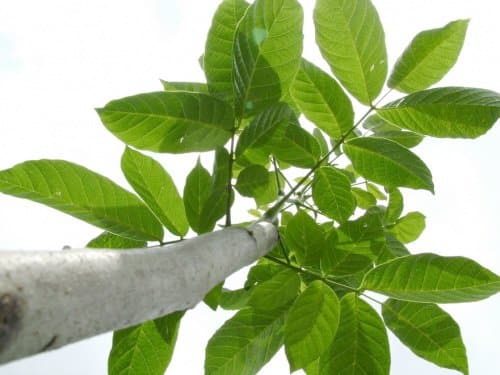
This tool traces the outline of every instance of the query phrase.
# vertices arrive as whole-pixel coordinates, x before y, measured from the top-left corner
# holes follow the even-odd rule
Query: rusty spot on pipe
[[[7,293],[0,295],[0,353],[7,346],[10,340],[19,328],[22,314],[22,309],[20,299],[12,294]]]

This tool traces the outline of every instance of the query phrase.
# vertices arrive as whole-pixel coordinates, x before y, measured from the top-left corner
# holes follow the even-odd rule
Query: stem
[[[279,176],[280,172],[276,162],[276,160],[274,156],[272,156],[272,161],[274,168],[276,180],[276,183],[278,191],[278,195],[282,195],[283,193],[283,191],[280,183]]]

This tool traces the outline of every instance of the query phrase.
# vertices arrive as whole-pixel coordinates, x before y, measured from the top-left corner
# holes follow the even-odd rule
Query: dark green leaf
[[[202,216],[202,212],[211,193],[212,187],[212,180],[208,171],[202,166],[199,159],[195,167],[189,174],[186,179],[183,196],[187,219],[192,229],[198,233],[202,233],[201,228],[205,226],[203,222],[207,219]]]
[[[312,194],[314,202],[322,213],[331,218],[339,222],[344,222],[353,214],[356,207],[356,201],[351,190],[351,184],[347,177],[340,171],[332,167],[320,167],[315,173],[312,186]]]
[[[175,92],[156,92],[136,95],[112,101],[103,108],[97,110],[106,128],[125,143],[136,148],[158,152],[178,153],[213,150],[218,146],[224,145],[231,136],[231,130],[234,124],[234,114],[230,105],[214,97],[201,93],[193,93],[182,91]]]
[[[457,60],[463,44],[469,20],[458,20],[448,24],[442,28],[427,30],[417,34],[398,60],[390,77],[388,83],[389,87],[398,89],[400,91],[408,93],[425,89],[442,79],[447,72],[453,67]]]
[[[407,248],[390,233],[385,233],[385,241],[383,242],[383,246],[375,262],[378,264],[384,263],[388,261],[396,258],[405,256],[410,255],[410,253]]]
[[[223,288],[220,297],[219,304],[223,309],[228,310],[240,310],[247,306],[247,303],[250,296],[251,291],[246,289],[229,290]]]
[[[40,160],[24,162],[6,170],[0,171],[0,192],[34,201],[48,206],[80,219],[115,234],[138,240],[152,240],[161,241],[163,237],[163,230],[161,224],[151,212],[136,196],[122,188],[107,178],[78,165],[63,160]]]
[[[151,158],[127,147],[122,157],[121,164],[121,168],[127,180],[137,193],[145,202],[166,228],[175,235],[182,236],[186,236],[189,227],[185,212],[183,201],[171,177],[159,163]]]
[[[387,187],[408,187],[416,189],[425,189],[433,192],[434,188],[430,171],[421,159],[412,152],[395,142],[381,138],[369,137],[364,137],[351,140],[344,145],[344,151],[351,161],[355,169],[359,174],[368,179]]]
[[[387,56],[383,28],[376,10],[370,0],[317,0],[314,12],[314,19],[316,31],[316,41],[323,56],[336,76],[348,91],[362,103],[369,104],[378,96],[383,86],[387,73]]]
[[[208,88],[206,83],[190,82],[177,82],[167,81],[161,80],[163,87],[166,91],[183,91],[203,93],[208,93]]]
[[[398,299],[416,302],[443,303],[454,303],[475,301],[483,299],[495,294],[500,291],[500,278],[471,259],[460,257],[444,257],[433,254],[427,253],[398,258],[378,266],[367,273],[363,282],[363,288],[373,291]]]
[[[500,117],[500,94],[492,91],[482,89],[458,87],[444,87],[420,91],[388,104],[377,111],[378,115],[401,128],[413,131],[417,133],[436,137],[459,138],[475,138],[487,132]]]
[[[459,327],[452,317],[437,305],[408,302],[390,299],[384,302],[382,310],[383,317],[388,328],[410,349],[417,355],[439,366],[457,370],[467,375],[468,369],[466,350],[462,340]]]
[[[257,311],[248,308],[240,311],[225,323],[214,335],[209,341],[206,348],[205,369],[205,375],[250,375],[255,374],[270,360],[283,344],[283,334],[284,312],[279,310]]]
[[[325,354],[320,357],[320,375],[342,374],[363,375],[367,374],[374,375],[389,375],[390,367],[390,350],[385,326],[375,310],[370,305],[359,298],[353,292],[344,296],[340,302],[341,311],[340,318],[340,323],[333,343]]]
[[[389,232],[393,234],[398,240],[405,244],[415,241],[421,234],[425,228],[425,216],[419,212],[411,212],[397,220],[395,224],[390,227]]]
[[[243,16],[248,6],[247,2],[243,0],[224,0],[219,6],[214,14],[211,27],[208,33],[203,60],[203,66],[210,91],[220,95],[230,102],[234,102],[233,93],[232,73],[233,65],[233,44],[237,26],[238,23]]]
[[[297,272],[289,269],[283,269],[268,280],[261,283],[254,287],[247,304],[257,310],[273,310],[281,308],[293,301],[298,294],[301,281]]]
[[[120,236],[107,232],[103,232],[98,236],[87,243],[86,248],[117,249],[126,249],[143,248],[147,246],[147,242],[145,241],[136,240]]]
[[[215,311],[219,305],[220,300],[222,292],[223,283],[220,283],[210,290],[205,296],[203,300],[205,304],[213,310]]]
[[[285,129],[284,134],[280,137],[272,140],[272,152],[279,160],[300,168],[312,168],[318,161],[321,154],[321,150],[319,144],[313,136],[296,124],[292,122]]]
[[[286,233],[285,240],[287,244],[294,253],[299,264],[304,265],[317,265],[321,256],[322,251],[325,246],[325,242],[323,229],[304,211],[299,211],[289,222],[286,228]]]
[[[321,260],[321,268],[324,273],[333,276],[341,276],[352,275],[366,270],[372,265],[372,261],[370,257],[343,250],[337,248],[338,236],[337,231],[333,231],[327,236],[325,249],[323,252]]]
[[[295,0],[256,0],[250,7],[239,24],[234,42],[233,67],[233,86],[236,99],[235,104],[237,116],[254,114],[277,102],[287,93],[299,67],[302,50],[302,33],[303,13],[300,4]]]
[[[227,150],[223,147],[218,147],[215,153],[215,157],[213,167],[213,191],[218,191],[226,189],[229,181],[229,168],[230,156]]]
[[[340,313],[339,302],[337,297],[330,287],[319,280],[310,283],[303,293],[300,295],[292,306],[285,320],[284,337],[285,349],[290,366],[291,372],[304,367],[320,357],[332,342],[338,327]]]
[[[291,88],[291,94],[295,102],[307,118],[332,138],[339,138],[350,130],[353,125],[354,114],[351,102],[338,83],[326,73],[316,66],[303,58],[299,71]]]
[[[388,139],[398,143],[407,148],[412,148],[416,146],[422,142],[423,136],[412,132],[399,130],[395,131],[379,132],[375,133],[375,136]]]
[[[403,210],[404,206],[403,196],[400,191],[396,188],[389,189],[389,201],[386,213],[385,221],[388,223],[394,223],[400,216]]]
[[[213,231],[215,226],[216,222],[226,214],[227,210],[228,201],[230,206],[231,206],[234,200],[234,194],[231,188],[231,198],[228,200],[228,193],[229,193],[227,189],[220,190],[214,190],[209,196],[203,208],[201,213],[200,228],[200,233],[205,233]]]
[[[174,312],[164,317],[149,321],[132,327],[117,331],[113,334],[113,344],[108,363],[108,375],[163,375],[172,357],[183,312]]]
[[[272,174],[265,168],[259,165],[252,165],[242,170],[238,176],[237,182],[235,186],[236,190],[243,196],[255,198],[258,205],[264,205],[272,202],[276,200],[278,196],[278,191],[276,183],[275,176]]]

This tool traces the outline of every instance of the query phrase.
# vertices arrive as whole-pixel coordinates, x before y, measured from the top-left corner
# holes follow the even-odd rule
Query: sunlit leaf
[[[128,328],[117,331],[113,334],[113,342],[108,361],[108,375],[134,375],[139,373],[150,375],[163,375],[170,362],[172,357],[183,312],[174,312],[164,317],[153,320]]]
[[[256,0],[250,7],[239,24],[234,41],[233,66],[233,86],[236,100],[235,105],[237,116],[254,114],[279,101],[287,92],[299,67],[302,50],[302,33],[303,13],[300,4],[295,0]]]
[[[379,94],[384,84],[387,73],[387,56],[383,28],[376,10],[370,0],[317,0],[314,12],[314,19],[316,31],[316,41],[324,58],[329,64],[335,75],[347,90],[363,104],[370,104]]]
[[[184,91],[193,92],[208,93],[208,88],[206,83],[192,82],[177,82],[160,80],[163,86],[166,91]]]
[[[352,139],[344,145],[344,151],[351,161],[355,169],[359,174],[368,179],[387,187],[408,187],[416,189],[425,189],[433,192],[434,188],[430,171],[421,159],[416,155],[407,149],[395,142],[381,138],[371,137],[365,137]]]
[[[417,34],[410,44],[405,50],[396,63],[388,82],[389,87],[398,89],[400,91],[409,93],[425,89],[442,79],[447,72],[453,67],[457,60],[463,44],[468,24],[468,20],[459,20],[448,23],[445,27],[423,31]]]
[[[122,188],[107,178],[81,166],[63,160],[39,160],[24,162],[6,170],[0,171],[0,192],[40,203],[70,215],[115,234],[138,240],[152,240],[161,241],[163,237],[163,230],[161,224],[146,206],[136,196]]]
[[[248,308],[240,311],[220,327],[209,341],[206,348],[205,375],[246,375],[255,374],[270,360],[283,344],[283,334],[284,312],[279,310],[258,311]]]
[[[351,184],[347,177],[340,171],[332,167],[320,167],[315,173],[312,188],[312,193],[313,199],[319,210],[327,216],[339,222],[345,222],[353,213],[356,206],[356,201],[351,190]]]
[[[124,237],[107,232],[103,232],[98,236],[93,239],[87,243],[85,247],[87,248],[118,249],[124,249],[143,248],[147,246],[147,242]]]
[[[314,128],[312,133],[317,142],[320,147],[320,151],[321,151],[320,155],[323,157],[324,156],[328,153],[329,149],[329,147],[327,142],[325,138],[320,129],[316,128]]]
[[[339,302],[337,297],[330,287],[318,280],[309,284],[305,290],[296,300],[290,309],[285,321],[284,336],[285,350],[290,366],[292,372],[298,369],[303,368],[321,356],[332,342],[338,327],[340,313]]]
[[[393,124],[401,128],[413,131],[417,133],[436,137],[459,138],[475,138],[487,132],[500,117],[500,94],[492,91],[482,89],[458,87],[446,87],[425,90],[414,93],[388,104],[377,111],[378,115]]]
[[[231,135],[231,130],[234,124],[234,114],[230,105],[212,96],[202,93],[192,93],[184,91],[174,92],[154,92],[127,97],[109,102],[106,106],[96,110],[107,129],[125,143],[139,149],[161,152],[179,153],[212,150],[219,146],[224,145]]]
[[[367,191],[357,187],[353,187],[351,191],[355,198],[357,203],[357,206],[363,209],[366,209],[375,205],[376,205],[377,201],[375,197],[371,193]]]
[[[233,43],[236,32],[237,25],[248,6],[247,2],[243,0],[223,0],[215,12],[212,20],[212,24],[208,33],[205,48],[205,52],[203,58],[203,67],[207,80],[210,91],[220,95],[230,102],[234,101],[233,94],[232,72],[233,66]]]
[[[382,306],[382,312],[384,320],[389,329],[411,350],[417,355],[439,366],[460,371],[464,374],[468,374],[468,367],[466,351],[460,332],[460,328],[450,315],[435,304],[426,304],[388,299]]]
[[[354,114],[351,102],[338,83],[326,73],[309,61],[303,59],[299,71],[291,88],[291,94],[295,102],[306,117],[317,126],[332,138],[339,138],[350,130],[353,125]]]
[[[363,288],[383,294],[397,299],[416,302],[443,303],[453,303],[477,301],[495,294],[500,291],[500,277],[470,259],[462,257],[444,257],[428,253],[398,258],[378,266],[367,273],[363,282]]]
[[[404,206],[403,196],[400,191],[400,190],[396,188],[389,189],[389,201],[386,212],[386,216],[385,220],[389,223],[394,223],[400,216],[403,210]]]
[[[421,234],[425,228],[425,216],[419,212],[411,212],[397,220],[394,225],[390,227],[389,232],[393,234],[398,240],[405,244],[415,241]]]
[[[368,304],[351,292],[340,300],[340,323],[334,341],[325,354],[320,357],[320,375],[344,374],[363,375],[367,374],[374,375],[389,375],[390,367],[390,356],[389,345],[385,326],[375,310]]]

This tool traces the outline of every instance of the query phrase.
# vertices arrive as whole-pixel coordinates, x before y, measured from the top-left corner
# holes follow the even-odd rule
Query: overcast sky
[[[101,126],[93,108],[102,106],[109,100],[133,94],[161,89],[158,79],[199,81],[204,78],[196,62],[204,47],[205,35],[218,0],[106,0],[69,1],[65,0],[17,0],[0,2],[0,170],[27,159],[58,158],[76,162],[105,175],[126,186],[118,165],[124,146]],[[433,172],[436,194],[406,191],[406,211],[418,210],[427,215],[427,231],[410,248],[416,252],[434,252],[444,255],[465,255],[500,273],[499,191],[500,127],[498,123],[488,134],[475,141],[455,140],[426,140],[416,150]],[[499,0],[451,1],[374,0],[386,30],[390,62],[394,61],[415,34],[424,29],[439,27],[454,19],[471,18],[466,44],[456,67],[440,84],[482,87],[500,91],[500,76],[498,72],[500,26],[498,22]],[[80,247],[101,231],[41,205],[0,195],[0,249],[57,249],[67,245]],[[496,297],[479,303],[444,306],[460,324],[468,352],[472,374],[495,374],[500,366],[498,350],[500,299]],[[0,367],[0,375],[105,374],[111,335],[103,335],[59,350]],[[231,314],[221,312],[213,313],[201,305],[184,318],[178,343],[168,374],[202,374],[204,347],[209,337]],[[452,374],[456,372],[438,368],[416,357],[392,338],[392,374]],[[158,157],[181,186],[188,170],[193,166],[195,155],[183,155],[181,160],[163,155]],[[310,9],[313,1],[301,1],[306,6],[305,56],[325,67],[314,44]],[[260,374],[286,374],[289,368],[281,352]]]

